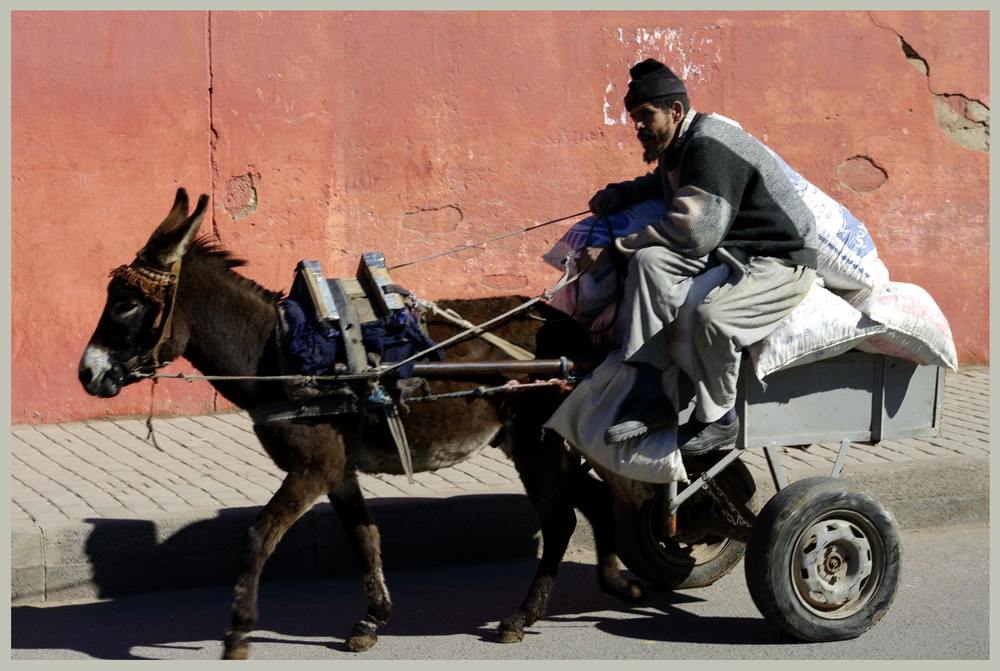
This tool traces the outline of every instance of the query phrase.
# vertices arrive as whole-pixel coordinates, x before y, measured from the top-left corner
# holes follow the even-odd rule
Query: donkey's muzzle
[[[78,370],[78,377],[83,387],[88,394],[102,398],[110,398],[118,395],[124,383],[125,375],[122,366],[112,362],[106,351],[92,345],[87,347],[81,359]]]

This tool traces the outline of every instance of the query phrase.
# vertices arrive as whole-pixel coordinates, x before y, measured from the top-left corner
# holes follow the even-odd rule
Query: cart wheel
[[[708,533],[694,526],[690,520],[692,512],[711,505],[714,516],[726,520],[726,515],[706,492],[700,491],[682,504],[678,511],[677,535],[669,537],[662,533],[664,487],[660,488],[655,497],[638,509],[615,499],[616,549],[623,563],[639,577],[655,585],[671,589],[695,588],[710,585],[727,574],[743,557],[747,544],[736,540]],[[745,521],[752,518],[759,509],[754,478],[742,461],[736,460],[713,479]],[[689,459],[686,464],[692,480],[712,464],[704,459]]]
[[[876,499],[855,483],[838,478],[814,477],[795,482],[779,492],[765,505],[753,527],[747,547],[745,570],[748,589],[758,609],[773,625],[797,638],[812,642],[845,640],[857,637],[873,626],[884,614],[892,603],[899,583],[901,567],[901,539],[895,519]]]

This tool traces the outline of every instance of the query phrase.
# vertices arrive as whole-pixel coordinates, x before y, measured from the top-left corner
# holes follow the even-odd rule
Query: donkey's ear
[[[171,211],[150,237],[145,246],[137,255],[143,261],[161,269],[168,269],[187,252],[205,215],[208,201],[208,195],[201,196],[195,209],[191,216],[187,216],[188,206],[188,197],[184,188],[179,188]]]

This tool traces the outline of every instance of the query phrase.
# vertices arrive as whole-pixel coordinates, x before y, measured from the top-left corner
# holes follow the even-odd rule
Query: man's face
[[[684,114],[683,105],[677,101],[669,111],[662,110],[647,102],[639,105],[630,112],[637,133],[637,137],[642,145],[644,150],[643,159],[649,163],[655,162],[659,157],[675,140]]]

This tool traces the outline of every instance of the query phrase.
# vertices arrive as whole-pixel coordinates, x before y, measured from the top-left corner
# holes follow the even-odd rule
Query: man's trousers
[[[688,258],[661,245],[639,249],[630,259],[625,290],[624,315],[628,321],[622,345],[624,360],[631,364],[649,364],[664,372],[664,392],[683,407],[689,399],[678,398],[669,387],[676,384],[680,368],[694,383],[695,419],[708,423],[716,421],[735,405],[741,354],[744,347],[759,341],[772,332],[805,297],[815,278],[815,270],[786,264],[772,257],[749,256],[739,250],[720,248],[706,257]],[[687,297],[692,278],[720,261],[730,266],[729,279],[710,293],[694,310],[690,319],[691,357],[674,362],[670,354],[673,325]]]

